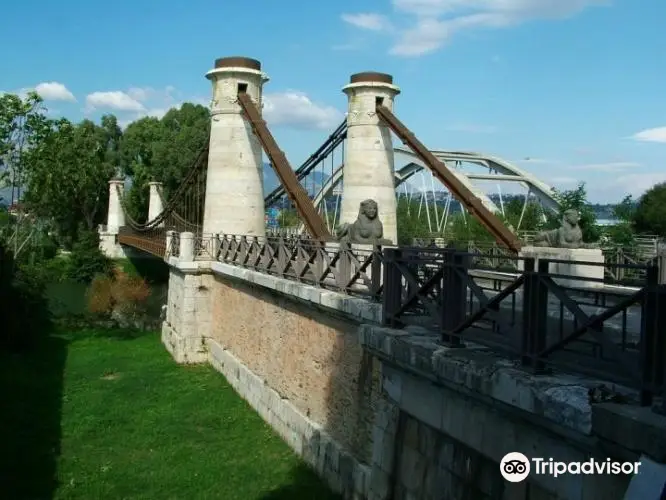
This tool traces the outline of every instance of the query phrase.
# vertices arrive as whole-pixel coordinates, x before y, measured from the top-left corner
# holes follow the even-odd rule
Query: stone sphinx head
[[[580,215],[578,211],[574,209],[569,209],[564,212],[563,217],[563,222],[571,226],[578,226],[580,219]]]
[[[378,206],[376,202],[372,199],[368,199],[361,202],[359,212],[359,217],[364,216],[368,219],[372,221],[378,218]]]

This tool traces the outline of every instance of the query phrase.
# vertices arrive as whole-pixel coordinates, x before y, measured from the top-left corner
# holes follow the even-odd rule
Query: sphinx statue
[[[378,203],[370,198],[361,202],[357,219],[351,224],[346,223],[341,225],[335,232],[335,236],[337,240],[343,243],[360,244],[385,245],[390,245],[391,241],[383,238],[383,225],[378,216]]]
[[[564,212],[560,228],[540,232],[534,237],[533,246],[538,247],[565,248],[571,249],[588,248],[596,248],[598,245],[583,243],[582,231],[579,225],[580,215],[575,209],[569,209]]]

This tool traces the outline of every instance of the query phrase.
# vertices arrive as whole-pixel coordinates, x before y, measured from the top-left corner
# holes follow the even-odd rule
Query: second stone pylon
[[[353,223],[358,215],[360,203],[367,199],[374,199],[378,205],[378,216],[383,225],[385,238],[397,245],[396,197],[394,175],[394,151],[390,129],[380,118],[375,111],[378,104],[384,106],[392,111],[395,96],[400,93],[400,89],[393,84],[393,77],[387,74],[374,72],[365,72],[352,75],[349,83],[342,90],[348,96],[347,135],[343,173],[343,190],[341,204],[340,223]]]

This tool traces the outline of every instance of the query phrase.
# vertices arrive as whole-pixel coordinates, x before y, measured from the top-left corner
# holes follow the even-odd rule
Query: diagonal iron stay
[[[438,180],[444,184],[458,201],[489,230],[499,244],[506,247],[515,252],[519,251],[521,247],[521,242],[513,232],[506,227],[499,217],[485,207],[479,198],[474,195],[448,168],[444,163],[437,159],[395,115],[386,107],[382,105],[376,105],[376,111],[379,116],[389,127],[429,168]]]

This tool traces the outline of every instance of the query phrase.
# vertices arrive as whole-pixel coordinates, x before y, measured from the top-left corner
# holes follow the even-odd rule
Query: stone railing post
[[[194,262],[194,234],[191,232],[184,232],[180,234],[180,245],[179,260],[186,262]]]

